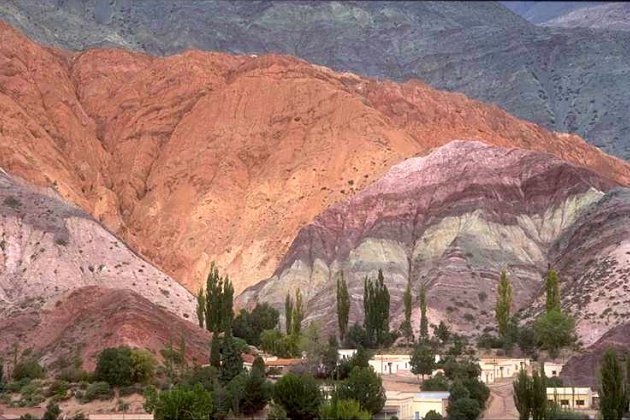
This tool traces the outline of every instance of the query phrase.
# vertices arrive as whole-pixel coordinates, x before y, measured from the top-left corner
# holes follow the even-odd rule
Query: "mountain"
[[[500,3],[504,6],[525,19],[534,24],[541,24],[587,7],[600,5],[604,2],[572,1],[574,2],[564,1],[501,1]]]
[[[605,3],[579,9],[569,13],[559,16],[544,23],[545,26],[572,28],[578,27],[596,29],[630,31],[630,5],[626,3]]]
[[[349,199],[329,208],[301,230],[272,277],[246,290],[239,298],[242,304],[266,300],[281,309],[286,293],[299,288],[305,297],[307,321],[321,320],[330,331],[336,328],[334,305],[336,279],[343,272],[351,295],[351,322],[362,320],[363,279],[382,269],[391,295],[392,327],[397,328],[402,320],[402,295],[409,280],[416,295],[421,285],[426,285],[429,314],[432,324],[444,319],[459,332],[468,335],[480,334],[486,328],[495,326],[496,287],[501,270],[507,270],[512,283],[515,311],[528,308],[542,294],[543,276],[549,264],[559,269],[564,286],[563,304],[578,317],[578,330],[586,346],[630,314],[630,305],[619,292],[627,285],[630,261],[626,254],[629,244],[630,192],[626,189],[615,189],[615,183],[587,169],[575,166],[545,153],[490,146],[477,142],[456,141],[441,147],[427,156],[408,159],[393,167],[381,178]],[[613,303],[616,309],[609,322],[588,319],[604,312]],[[579,303],[593,296],[585,290],[600,289],[599,303],[589,306]],[[593,314],[580,313],[586,306]],[[419,318],[414,309],[416,328]]]
[[[341,71],[352,71],[363,75],[402,81],[418,78],[439,89],[462,92],[473,98],[499,105],[510,113],[553,130],[576,133],[611,154],[630,160],[630,123],[625,112],[630,106],[630,97],[627,93],[630,83],[630,34],[622,31],[596,31],[580,28],[553,28],[533,25],[496,2],[341,2],[239,2],[219,1],[199,2],[160,0],[149,2],[129,2],[104,0],[68,1],[45,0],[37,2],[11,0],[0,3],[0,16],[39,41],[72,50],[98,46],[117,46],[157,54],[171,54],[190,49],[214,50],[235,53],[286,53]]]
[[[35,184],[54,187],[62,197],[82,207],[152,263],[195,292],[213,259],[232,276],[237,292],[272,274],[299,229],[331,204],[365,187],[397,162],[457,139],[477,140],[496,145],[544,151],[593,170],[624,185],[630,185],[630,165],[603,153],[574,135],[553,133],[515,118],[496,107],[471,100],[462,95],[437,91],[415,80],[403,84],[362,78],[350,73],[339,73],[286,56],[240,56],[194,51],[162,58],[115,49],[97,49],[78,54],[38,46],[8,26],[0,24],[0,166]]]

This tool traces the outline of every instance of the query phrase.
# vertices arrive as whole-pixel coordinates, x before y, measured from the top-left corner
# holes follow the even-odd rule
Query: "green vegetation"
[[[287,335],[291,334],[292,332],[292,325],[291,325],[293,314],[293,301],[291,296],[289,292],[287,292],[287,295],[285,299],[285,303],[284,307],[285,311],[285,330]]]
[[[428,341],[429,337],[428,332],[428,321],[426,313],[427,309],[427,305],[426,290],[423,284],[420,290],[420,340],[424,342]]]
[[[350,300],[349,294],[346,282],[342,272],[337,280],[337,314],[340,340],[343,341],[345,337],[347,331],[349,318]]]
[[[512,300],[512,288],[506,273],[503,270],[497,289],[496,316],[499,334],[502,337],[506,337],[508,330],[508,324],[510,319],[510,315]]]
[[[333,399],[322,406],[320,418],[324,419],[341,420],[370,420],[372,417],[371,413],[361,408],[360,403],[354,400],[340,399],[333,397]]]
[[[205,322],[205,313],[206,303],[205,296],[203,288],[200,288],[197,295],[197,303],[196,312],[198,320],[198,324],[200,328],[204,328]]]
[[[390,297],[388,290],[384,283],[383,271],[379,269],[377,279],[373,280],[366,277],[364,281],[364,294],[363,299],[364,315],[364,327],[366,332],[368,344],[372,346],[380,348],[388,345],[391,341],[389,329],[389,319]]]
[[[132,349],[126,346],[122,346],[117,348],[109,348],[105,349],[99,354],[96,368],[94,374],[95,379],[105,382],[113,386],[125,386],[134,383],[143,383],[152,379],[155,373],[155,367],[156,363],[154,358],[151,354],[144,350]]]
[[[624,378],[623,368],[614,349],[608,348],[603,356],[599,372],[599,381],[600,411],[601,415],[604,420],[621,420],[628,407],[630,395],[630,380],[628,377]]]
[[[109,400],[114,397],[114,393],[109,383],[107,382],[94,382],[88,386],[82,399],[83,403],[92,401],[97,400]]]
[[[166,391],[158,392],[152,387],[147,388],[145,395],[145,408],[148,412],[152,412],[156,420],[174,419],[189,420],[194,420],[202,418],[207,418],[213,413],[213,400],[211,394],[205,390],[200,384],[196,384],[192,389],[178,386]]]
[[[385,391],[382,385],[382,380],[371,367],[354,367],[346,381],[337,389],[337,396],[341,399],[346,399],[358,401],[362,409],[366,410],[372,414],[378,414],[382,409],[386,401]]]
[[[407,339],[407,344],[411,343],[414,339],[413,331],[411,322],[412,308],[412,298],[411,283],[411,279],[408,279],[407,285],[403,296],[404,314],[405,320],[401,323],[400,328],[402,335]]]
[[[287,417],[291,419],[299,419],[310,420],[314,419],[318,416],[321,404],[323,399],[318,384],[312,377],[307,375],[301,376],[290,373],[280,378],[273,388],[273,398],[274,402],[282,407],[286,413]]]
[[[257,304],[250,313],[245,310],[241,310],[234,320],[233,325],[233,336],[243,338],[248,344],[259,347],[261,343],[261,335],[264,330],[272,330],[277,327],[279,319],[279,312],[267,303]]]
[[[561,309],[561,302],[559,288],[559,283],[557,274],[555,270],[548,270],[547,276],[545,280],[546,300],[546,313]]]
[[[410,364],[411,368],[411,372],[417,375],[422,375],[423,381],[425,375],[430,375],[435,367],[435,355],[431,347],[423,343],[419,343],[419,344],[415,346],[411,355]]]
[[[575,342],[575,322],[573,318],[566,314],[555,308],[550,311],[540,316],[536,321],[534,325],[534,329],[536,336],[541,344],[542,348],[547,350],[551,358],[557,357],[561,348],[569,346]]]
[[[44,378],[45,374],[44,368],[40,365],[38,361],[32,358],[31,359],[31,355],[27,355],[20,360],[13,368],[12,376],[15,381],[20,381],[24,379],[39,379]]]

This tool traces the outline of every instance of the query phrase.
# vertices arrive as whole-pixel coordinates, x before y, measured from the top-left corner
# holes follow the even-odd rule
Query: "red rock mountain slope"
[[[456,139],[477,140],[496,145],[546,151],[578,165],[583,165],[622,184],[630,184],[630,168],[626,163],[603,154],[576,136],[552,133],[514,118],[495,107],[467,99],[463,95],[440,92],[414,81],[403,84],[375,81],[313,65],[285,56],[235,56],[192,51],[162,59],[119,50],[93,50],[77,54],[41,47],[0,22],[0,166],[37,184],[53,185],[62,195],[81,206],[126,240],[135,249],[193,291],[214,259],[232,275],[237,292],[272,273],[299,229],[330,204],[373,181],[395,163]]]

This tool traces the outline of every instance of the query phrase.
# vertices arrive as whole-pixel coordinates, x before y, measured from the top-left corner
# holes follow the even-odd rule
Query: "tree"
[[[14,362],[12,376],[15,381],[19,381],[23,379],[39,379],[44,378],[45,374],[45,369],[40,365],[38,361],[28,356],[23,358],[18,362]]]
[[[285,300],[285,326],[286,334],[288,335],[292,333],[292,329],[293,305],[293,301],[291,296],[289,292],[288,291]]]
[[[421,387],[423,391],[449,391],[449,383],[445,376],[440,372],[434,376],[427,379],[423,381]]]
[[[599,380],[600,412],[604,420],[620,420],[627,409],[628,405],[628,385],[624,383],[624,374],[622,366],[618,359],[616,351],[612,348],[608,348],[603,355],[599,372]]]
[[[132,375],[133,381],[137,383],[146,383],[153,379],[155,373],[156,361],[153,355],[146,350],[138,349],[132,349],[131,351]],[[182,360],[185,360],[185,355],[182,355]]]
[[[561,302],[559,288],[559,283],[556,271],[550,269],[545,280],[546,300],[546,312],[548,313],[558,309],[558,312],[561,308]]]
[[[246,415],[253,415],[259,412],[267,405],[271,398],[271,384],[265,379],[264,368],[264,363],[260,357],[257,357],[245,384],[241,404],[241,411]],[[256,367],[256,360],[260,360],[262,363],[262,374],[261,371],[260,366]]]
[[[322,396],[318,385],[310,375],[300,376],[289,373],[279,379],[273,387],[273,399],[275,403],[283,407],[290,419],[299,419],[312,420],[318,416],[322,400]]]
[[[263,377],[265,377],[266,373],[266,366],[263,358],[259,355],[254,359],[251,372],[259,375]]]
[[[372,345],[379,347],[384,344],[389,337],[389,314],[390,296],[387,288],[384,283],[383,271],[379,269],[377,279],[374,281],[366,277],[364,281],[364,292],[363,301],[365,318],[364,319],[364,325],[368,342]]]
[[[480,415],[482,410],[477,401],[473,399],[469,398],[461,398],[457,400],[450,403],[447,408],[448,418],[450,420],[468,420],[477,419]]]
[[[519,413],[519,420],[528,420],[532,409],[531,407],[532,401],[532,381],[525,370],[521,369],[516,380],[513,381],[513,397],[515,405]]]
[[[232,328],[232,324],[234,316],[233,306],[234,290],[233,286],[228,276],[225,276],[223,283],[223,290],[221,296],[221,309],[220,326],[220,330],[229,334],[231,334]]]
[[[220,368],[221,364],[221,340],[215,332],[211,340],[210,347],[210,359],[209,361],[210,365],[218,369]]]
[[[347,333],[345,339],[345,346],[349,348],[369,347],[371,343],[368,338],[366,330],[362,326],[357,323],[354,323]]]
[[[338,390],[338,396],[342,399],[350,399],[358,401],[362,408],[366,410],[372,414],[376,414],[380,412],[384,406],[386,400],[385,391],[382,385],[382,380],[371,367],[364,368],[360,367],[354,367],[351,372],[347,380],[342,384]]]
[[[225,384],[229,382],[238,375],[243,372],[243,360],[240,352],[236,347],[233,336],[226,336],[221,341],[221,362],[219,370],[219,379]]]
[[[536,350],[537,346],[537,340],[536,335],[532,327],[523,327],[519,329],[517,342],[519,347],[524,354],[530,356],[534,354]]]
[[[340,399],[334,397],[331,401],[323,405],[320,418],[324,419],[339,420],[369,420],[372,418],[371,413],[361,408],[360,404],[356,400]]]
[[[342,272],[337,280],[337,313],[339,332],[340,340],[344,340],[348,325],[349,317],[350,302],[350,298],[348,290],[347,285]]]
[[[427,412],[423,420],[443,420],[443,416],[441,414],[434,410],[431,410]]]
[[[239,313],[234,320],[233,325],[233,336],[242,338],[251,345],[260,346],[260,336],[263,330],[272,330],[277,326],[279,319],[279,312],[267,303],[262,303],[255,306],[251,313],[243,309]]]
[[[450,337],[450,331],[448,327],[444,321],[440,321],[440,322],[437,327],[434,328],[434,335],[438,337],[442,343],[442,344],[446,344],[448,341]]]
[[[125,346],[117,348],[106,348],[99,354],[94,375],[97,380],[106,382],[113,386],[125,386],[134,383],[133,372],[133,362],[131,356],[131,349]]]
[[[328,344],[322,356],[322,364],[324,365],[327,375],[330,375],[336,369],[337,365],[339,352],[338,351],[338,343],[336,337],[333,335],[329,336]]]
[[[206,304],[204,292],[203,287],[199,289],[197,296],[197,304],[196,311],[198,320],[198,324],[200,328],[204,328],[205,322],[205,316]]]
[[[404,311],[405,318],[400,328],[407,340],[407,345],[414,340],[413,331],[411,323],[412,307],[412,302],[411,281],[409,278],[407,284],[403,297]]]
[[[152,387],[148,387],[145,391],[145,409],[153,413],[156,420],[178,419],[179,420],[194,420],[209,417],[213,410],[213,404],[212,397],[200,384],[196,384],[192,389],[177,386],[167,391],[158,392]]]
[[[428,321],[426,313],[427,309],[427,305],[426,290],[423,284],[420,290],[420,340],[427,342],[429,337],[428,332]]]
[[[482,408],[485,407],[486,402],[490,395],[490,390],[487,385],[480,381],[478,377],[473,378],[469,377],[463,380],[463,384],[469,392],[471,398],[477,401]]]
[[[469,390],[465,387],[463,383],[460,379],[456,379],[451,385],[449,390],[450,394],[449,399],[451,403],[457,400],[465,398],[471,398]]]
[[[544,349],[548,350],[550,357],[554,358],[557,357],[561,348],[571,345],[575,340],[575,322],[573,318],[563,313],[558,309],[554,309],[549,312],[542,314],[536,321],[534,325],[534,329],[536,336]]]
[[[298,288],[295,293],[295,302],[293,308],[291,326],[291,334],[296,335],[294,336],[299,336],[301,331],[301,324],[303,320],[304,316],[304,312],[302,295],[300,289]]]
[[[531,385],[531,412],[532,420],[545,420],[547,411],[547,406],[546,379],[543,369],[539,375],[538,371],[534,370]]]
[[[422,379],[424,380],[424,375],[431,375],[432,372],[435,366],[435,356],[430,346],[421,343],[415,346],[411,356],[410,363],[412,373],[416,375],[422,375]]]
[[[62,411],[58,405],[51,401],[47,404],[46,410],[42,418],[44,420],[57,420],[61,415]]]
[[[499,335],[503,337],[507,334],[510,317],[510,312],[512,301],[512,288],[506,273],[507,272],[503,271],[500,278],[497,288],[496,317]]]
[[[233,302],[234,290],[231,282],[228,276],[222,277],[219,273],[217,266],[212,261],[206,283],[205,298],[205,322],[207,330],[216,333],[224,332],[231,333],[233,317],[234,317],[233,308]]]

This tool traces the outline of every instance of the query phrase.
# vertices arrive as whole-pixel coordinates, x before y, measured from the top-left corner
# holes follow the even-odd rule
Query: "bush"
[[[442,373],[437,373],[434,377],[424,380],[421,387],[422,391],[448,391],[449,387],[449,384],[446,378]]]
[[[145,407],[148,411],[153,412],[156,420],[168,419],[193,420],[207,418],[212,414],[213,408],[212,396],[198,384],[191,389],[181,387],[177,386],[168,391],[163,391],[158,394],[156,390],[152,387],[147,388],[145,395],[146,400]]]
[[[56,420],[60,417],[61,413],[61,408],[57,405],[52,402],[47,405],[46,410],[43,417],[43,420]]]
[[[298,419],[311,420],[317,417],[322,400],[322,396],[318,385],[311,376],[299,376],[289,373],[278,380],[273,389],[273,400],[284,408],[289,418],[294,419]]]
[[[111,400],[114,396],[113,391],[110,386],[107,382],[95,382],[88,386],[83,397],[83,402],[89,402],[95,400]]]
[[[21,360],[15,367],[13,371],[13,380],[19,381],[25,379],[39,379],[44,378],[45,374],[45,370],[36,360],[30,359]]]
[[[434,410],[431,410],[427,412],[424,418],[424,420],[443,420],[443,416],[439,413]]]
[[[372,418],[371,414],[367,410],[363,410],[358,402],[354,400],[340,400],[334,399],[323,405],[321,412],[321,418],[325,419],[340,420],[350,419],[353,420],[368,420]]]
[[[62,398],[66,396],[68,390],[68,386],[65,381],[55,380],[49,386],[45,394],[45,396],[49,398],[55,396]]]
[[[120,397],[124,397],[136,394],[138,394],[142,395],[144,392],[144,386],[137,384],[128,386],[122,387],[119,388],[118,393]]]
[[[31,407],[40,404],[45,401],[45,397],[43,396],[41,388],[35,383],[29,383],[21,388],[20,393],[21,397],[18,403],[19,407]]]
[[[155,371],[155,359],[151,354],[144,350],[132,349],[126,346],[122,346],[117,348],[108,348],[103,350],[99,355],[94,375],[96,380],[106,382],[113,386],[126,386],[138,382],[143,383],[148,381],[153,378]]]
[[[365,368],[355,367],[343,385],[338,389],[338,396],[342,399],[351,399],[359,402],[362,408],[373,414],[379,413],[384,406],[386,400],[385,391],[382,385],[382,380],[371,367]]]
[[[477,401],[473,399],[469,398],[461,398],[457,400],[450,403],[447,408],[448,418],[450,420],[470,420],[477,419],[481,413],[481,409]]]
[[[59,380],[68,382],[69,383],[89,382],[91,379],[90,374],[81,368],[72,366],[73,367],[67,367],[61,370],[57,377]]]

